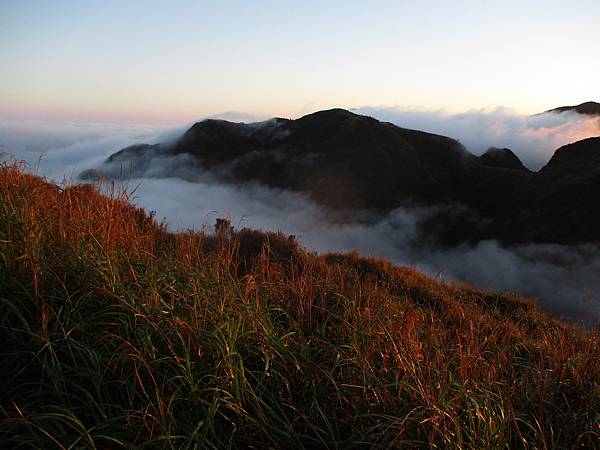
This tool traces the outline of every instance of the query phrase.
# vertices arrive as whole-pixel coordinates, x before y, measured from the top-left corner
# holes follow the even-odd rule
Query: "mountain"
[[[458,142],[446,137],[401,128],[340,109],[312,113],[297,120],[276,119],[256,124],[235,124],[223,121],[209,120],[198,123],[189,129],[171,150],[173,154],[188,154],[200,161],[205,168],[218,172],[234,181],[257,181],[273,187],[309,192],[318,202],[336,208],[361,208],[390,209],[405,201],[433,204],[441,198],[460,195],[452,191],[460,188],[461,173],[465,167],[462,159],[471,157]]]
[[[489,148],[480,158],[480,160],[483,165],[491,167],[497,167],[522,171],[529,171],[522,163],[516,155],[510,149],[506,148],[499,149],[497,148]]]
[[[424,239],[448,245],[485,239],[497,239],[505,243],[528,242],[569,243],[600,241],[600,207],[599,202],[600,138],[586,140],[559,149],[545,168],[538,172],[529,171],[510,149],[490,149],[480,157],[471,154],[457,141],[448,137],[405,128],[340,109],[315,112],[296,120],[277,118],[263,122],[247,124],[215,120],[206,120],[195,124],[173,144],[137,145],[126,148],[107,159],[104,169],[128,167],[143,172],[155,157],[174,158],[187,156],[193,162],[191,170],[207,170],[229,183],[259,182],[268,186],[307,193],[317,202],[334,210],[372,210],[379,213],[386,213],[396,208],[417,206],[430,208],[431,213],[423,218],[418,227]]]
[[[540,227],[544,222],[552,225],[552,241],[573,243],[599,240],[600,218],[600,137],[586,139],[564,146],[557,150],[546,166],[542,168],[539,175],[540,181],[536,197],[539,214],[537,218]]]
[[[546,113],[560,113],[572,111],[585,115],[600,115],[600,103],[589,101],[591,102],[585,102],[578,105],[570,106],[563,106],[559,107],[546,111]]]

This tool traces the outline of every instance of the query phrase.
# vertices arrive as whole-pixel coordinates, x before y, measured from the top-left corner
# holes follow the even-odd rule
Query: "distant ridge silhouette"
[[[585,115],[600,115],[600,103],[589,101],[590,102],[585,102],[578,105],[570,106],[563,106],[552,109],[544,112],[549,113],[559,113],[573,111]]]
[[[573,243],[600,241],[600,137],[583,140],[558,149],[547,165],[538,172],[529,171],[510,149],[491,149],[479,157],[470,153],[457,141],[448,137],[400,127],[341,109],[331,109],[310,114],[295,120],[276,118],[258,123],[236,123],[220,120],[204,120],[193,125],[173,144],[133,145],[110,156],[100,171],[110,171],[119,166],[142,167],[154,156],[170,157],[189,154],[201,170],[209,170],[223,181],[230,183],[258,182],[268,186],[307,193],[317,202],[335,210],[372,210],[383,214],[399,207],[424,207],[432,211],[419,225],[420,233],[437,244],[453,245],[485,239],[497,239],[506,243],[528,242]],[[95,176],[96,172],[86,172],[83,177]]]

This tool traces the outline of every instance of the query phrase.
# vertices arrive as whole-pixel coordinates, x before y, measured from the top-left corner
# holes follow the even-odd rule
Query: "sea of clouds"
[[[186,155],[174,158],[153,157],[139,170],[120,180],[126,188],[135,192],[132,198],[134,203],[156,213],[156,219],[166,222],[172,230],[211,228],[217,217],[230,216],[233,226],[277,230],[296,235],[308,250],[325,252],[357,250],[361,254],[382,257],[399,264],[412,266],[444,281],[464,281],[486,289],[518,292],[537,299],[542,307],[571,321],[591,324],[600,318],[600,250],[597,244],[573,246],[531,244],[505,247],[493,240],[450,248],[436,248],[420,243],[415,225],[431,211],[424,209],[397,209],[368,223],[363,220],[347,220],[342,223],[329,211],[317,205],[304,195],[254,184],[235,186],[218,181],[209,173],[190,169],[191,162]],[[600,133],[600,121],[570,113],[521,116],[505,110],[477,111],[454,115],[443,112],[395,108],[361,108],[355,111],[406,127],[447,135],[459,139],[472,153],[481,154],[490,146],[509,147],[533,170],[544,165],[559,146]],[[112,153],[134,143],[172,142],[186,130],[187,126],[176,129],[148,126],[0,121],[0,149],[4,160],[25,160],[29,170],[57,182],[75,182],[83,170],[108,167],[102,164]]]

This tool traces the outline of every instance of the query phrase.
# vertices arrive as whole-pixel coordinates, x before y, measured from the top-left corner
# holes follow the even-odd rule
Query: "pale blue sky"
[[[456,111],[504,105],[523,113],[533,113],[555,106],[600,99],[600,1],[463,1],[383,2],[345,1],[336,2],[128,1],[0,0],[0,118],[46,118],[76,120],[182,123],[206,115],[229,111],[240,111],[261,116],[295,116],[327,107],[404,106]]]

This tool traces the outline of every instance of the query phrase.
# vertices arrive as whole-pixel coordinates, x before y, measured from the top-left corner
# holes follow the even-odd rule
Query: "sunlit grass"
[[[295,240],[281,234],[219,229],[217,234],[169,233],[142,210],[129,206],[126,193],[106,197],[90,186],[56,187],[13,166],[0,167],[0,362],[0,440],[10,448],[313,448],[426,447],[449,448],[594,448],[600,436],[600,341],[597,334],[554,320],[519,296],[480,292],[464,285],[442,285],[416,271],[354,254],[317,256],[300,249]]]

